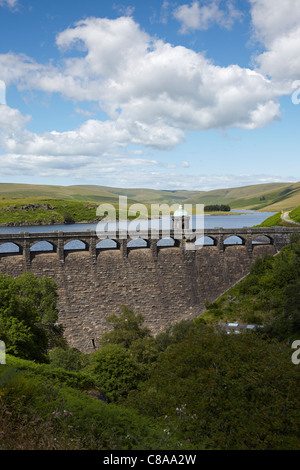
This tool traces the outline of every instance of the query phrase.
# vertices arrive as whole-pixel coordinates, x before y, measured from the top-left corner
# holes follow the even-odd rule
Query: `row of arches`
[[[31,252],[55,252],[56,249],[55,245],[48,241],[40,241],[32,245],[30,249]],[[64,251],[84,250],[88,250],[88,244],[80,239],[67,242],[64,246]],[[22,247],[15,243],[11,242],[7,242],[0,245],[0,253],[22,253]],[[96,249],[119,249],[119,243],[111,238],[97,242]],[[149,246],[149,242],[141,238],[133,239],[127,242],[127,248],[145,248]],[[195,241],[195,245],[213,246],[217,245],[217,241],[214,237],[205,236],[199,238]],[[223,242],[225,246],[236,245],[245,245],[245,239],[237,236],[228,236]],[[261,245],[272,244],[273,240],[266,236],[262,236],[260,235],[252,240],[252,245]],[[164,238],[157,241],[157,247],[172,247],[177,245],[176,241],[172,238]]]

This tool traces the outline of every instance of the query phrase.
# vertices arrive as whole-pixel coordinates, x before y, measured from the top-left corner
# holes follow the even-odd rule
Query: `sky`
[[[127,188],[178,189],[206,191],[216,189],[275,182],[296,182],[300,180],[299,141],[300,107],[300,0],[197,0],[193,1],[135,0],[0,0],[0,182],[63,185],[98,185]]]

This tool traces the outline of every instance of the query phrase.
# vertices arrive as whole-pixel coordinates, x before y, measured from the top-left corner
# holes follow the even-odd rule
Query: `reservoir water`
[[[252,227],[258,225],[275,213],[273,212],[267,212],[245,211],[232,211],[226,215],[204,215],[204,228],[213,228],[218,227],[229,228]],[[0,227],[0,233],[40,232],[67,231],[77,232],[89,230],[95,231],[98,224],[82,223],[78,223],[69,225],[65,224],[60,225],[38,226],[6,227]],[[161,219],[147,220],[142,220],[138,221],[138,228],[141,230],[153,227],[156,228],[163,228],[167,230],[170,228],[170,217],[162,217]],[[18,248],[15,244],[7,243],[0,246],[0,253],[17,252]],[[52,249],[47,242],[39,242],[37,245],[32,247],[32,251],[50,251]],[[83,243],[79,241],[72,241],[66,249],[80,249],[84,248]],[[114,228],[114,224],[101,223],[100,226],[108,230]],[[131,246],[142,246],[143,240],[130,241]],[[109,249],[111,240],[103,240],[101,246]],[[192,216],[191,221],[192,228],[197,228],[196,216]],[[128,222],[121,222],[116,225],[125,228]],[[163,245],[169,245],[169,240],[159,242]],[[235,243],[241,243],[238,238]]]
[[[261,223],[275,213],[273,212],[267,212],[245,211],[242,214],[241,211],[232,211],[227,215],[204,215],[204,228],[211,228],[219,227],[228,228],[252,227]],[[36,232],[71,231],[76,232],[90,230],[96,230],[97,224],[83,223],[68,224],[41,226],[4,227],[0,227],[0,233]],[[148,220],[140,221],[140,229],[146,229],[149,227],[161,227],[161,225],[166,223],[165,228],[168,229],[168,218],[163,217],[162,219],[157,219],[149,221]],[[194,229],[195,223],[196,225],[195,215],[192,218],[191,224]],[[120,222],[124,227],[124,222]],[[102,226],[106,225],[104,222]]]

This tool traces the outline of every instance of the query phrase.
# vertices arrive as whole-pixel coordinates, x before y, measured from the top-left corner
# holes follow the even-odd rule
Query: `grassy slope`
[[[289,215],[291,219],[295,222],[300,223],[300,204],[298,207],[291,211]]]
[[[295,184],[285,183],[274,183],[253,185],[235,188],[228,188],[210,191],[166,191],[137,188],[128,189],[99,186],[58,186],[42,185],[12,184],[0,183],[0,202],[9,203],[16,199],[25,200],[58,199],[68,201],[94,202],[98,204],[105,203],[118,204],[120,195],[127,196],[129,205],[136,203],[147,204],[188,204],[228,204],[235,209],[251,209],[277,212],[281,210],[291,210],[300,205],[300,182]]]
[[[281,212],[277,212],[277,213],[268,218],[258,226],[262,227],[281,226],[283,226],[294,227],[295,225],[282,220],[282,214]],[[300,224],[300,205],[293,210],[289,212],[289,216],[291,220],[295,222]]]
[[[205,195],[200,194],[196,201],[200,203],[211,204],[229,203],[233,208],[252,208],[253,204],[256,204],[260,202],[260,198],[264,196],[266,198],[269,193],[286,189],[290,185],[287,183],[271,183],[269,184],[265,184],[253,185],[235,188],[230,188],[211,191],[204,194]],[[261,201],[262,208],[266,201]]]
[[[80,222],[84,221],[91,222],[96,219],[96,214],[97,204],[84,202],[50,199],[44,200],[32,198],[27,198],[23,199],[0,199],[0,224],[20,225],[41,224],[47,224],[63,223],[69,221]]]
[[[300,183],[291,184],[283,186],[276,188],[274,187],[272,191],[267,191],[263,193],[258,192],[257,194],[253,194],[252,196],[234,200],[231,204],[233,208],[237,208],[241,207],[250,209],[267,211],[278,212],[282,210],[290,210],[300,205]]]
[[[7,365],[0,365],[0,434],[0,448],[6,450],[90,450],[175,449],[179,447],[175,439],[167,435],[154,419],[144,417],[132,410],[112,404],[107,404],[88,395],[93,387],[93,378],[83,373],[70,373],[62,369],[55,369],[46,364],[38,364],[7,355]],[[188,449],[189,445],[181,448]]]

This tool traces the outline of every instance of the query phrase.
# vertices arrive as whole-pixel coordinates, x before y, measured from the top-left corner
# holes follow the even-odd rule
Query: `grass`
[[[151,214],[151,204],[167,205],[166,209],[169,210],[169,206],[181,204],[192,204],[193,213],[196,213],[196,204],[228,204],[233,209],[249,209],[263,211],[271,211],[292,210],[291,216],[296,222],[300,217],[299,213],[296,209],[300,204],[300,183],[275,183],[254,185],[236,188],[231,188],[208,191],[186,191],[180,190],[168,191],[155,190],[142,188],[130,189],[95,186],[56,186],[0,183],[0,224],[9,225],[40,225],[59,224],[71,222],[95,222],[101,218],[96,215],[97,207],[102,204],[112,204],[116,209],[116,215],[118,220],[119,196],[126,196],[128,208],[132,207],[134,212],[139,208],[133,204],[143,204],[146,209],[141,215],[144,219]],[[281,225],[277,215],[273,220],[264,222],[266,227],[268,223]]]
[[[299,255],[300,244],[299,243],[288,245],[282,249],[277,256],[266,255],[262,258],[258,258],[252,266],[250,273],[247,277],[230,289],[215,302],[211,304],[207,305],[207,309],[200,318],[206,321],[210,324],[216,324],[220,321],[226,322],[235,321],[248,324],[264,325],[268,325],[273,323],[281,318],[288,323],[291,319],[294,307],[296,312],[298,303],[297,296],[298,291],[297,284],[299,277]],[[288,302],[290,302],[289,313],[289,317],[287,314]],[[296,321],[293,327],[297,327]]]
[[[283,225],[283,222],[281,218],[281,214],[280,212],[271,216],[261,223],[258,227],[266,227],[279,226]]]
[[[295,222],[300,223],[300,206],[291,211],[289,215],[291,219]]]
[[[261,223],[258,227],[264,227],[281,226],[294,227],[295,225],[282,220],[281,215],[283,214],[280,212],[277,213],[271,216]],[[295,222],[300,223],[300,206],[289,212],[289,216],[291,220]]]
[[[92,222],[97,219],[96,212],[97,208],[97,204],[88,202],[83,202],[48,199],[37,199],[29,198],[27,199],[4,199],[0,200],[0,224],[17,225],[41,225],[58,224],[78,222]]]
[[[293,208],[300,204],[300,183],[293,184],[287,183],[276,183],[262,184],[233,188],[228,188],[209,191],[202,191],[200,187],[198,191],[192,191],[176,190],[172,191],[164,190],[156,190],[144,188],[118,188],[99,186],[61,186],[17,184],[0,183],[0,197],[22,199],[26,198],[47,199],[55,199],[79,201],[86,201],[98,203],[105,202],[118,204],[119,194],[128,197],[128,204],[140,203],[148,205],[154,203],[165,204],[224,204],[228,203],[232,208],[250,208],[254,207],[263,208],[293,197],[299,197],[299,204],[294,204]]]
[[[86,202],[52,199],[37,199],[33,198],[19,199],[5,199],[0,200],[0,224],[14,226],[42,225],[46,225],[70,223],[92,223],[101,220],[105,214],[101,214],[97,215],[98,204],[93,202]],[[119,219],[119,211],[116,204],[112,204],[115,208],[116,219]],[[127,218],[133,219],[134,215]],[[147,216],[147,212],[141,216]]]

